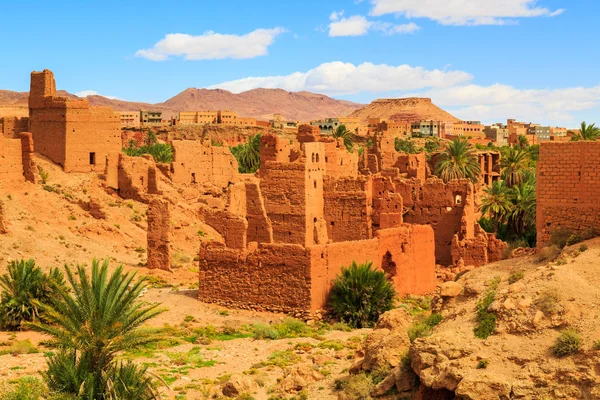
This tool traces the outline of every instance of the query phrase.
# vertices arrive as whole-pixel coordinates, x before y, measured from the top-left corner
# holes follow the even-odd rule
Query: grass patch
[[[555,261],[561,254],[561,248],[556,245],[545,247],[539,250],[535,260],[539,263]]]
[[[431,310],[432,302],[431,298],[426,296],[424,297],[410,295],[402,299],[398,307],[403,308],[407,310],[411,316],[415,316],[420,315]]]
[[[176,352],[166,353],[172,364],[179,366],[186,366],[196,368],[211,367],[215,365],[217,361],[211,360],[205,360],[200,347],[195,347],[187,352]]]
[[[439,324],[444,318],[440,314],[434,313],[425,318],[421,318],[415,321],[408,330],[408,334],[411,342],[414,342],[417,338],[429,336],[433,333],[433,328]]]
[[[335,351],[339,351],[344,350],[346,346],[344,342],[337,340],[327,340],[318,344],[318,347],[324,349],[331,349]]]
[[[192,257],[191,257],[185,253],[180,251],[177,251],[172,254],[171,259],[171,264],[173,268],[179,268],[184,266],[192,261]]]
[[[524,278],[524,274],[522,271],[519,271],[515,272],[509,276],[508,281],[509,284],[513,284],[520,280]]]
[[[252,326],[253,337],[258,340],[261,339],[266,339],[273,340],[287,338],[310,337],[319,339],[324,332],[330,329],[329,325],[324,324],[314,327],[309,326],[299,320],[292,318],[285,318],[282,322],[270,325],[260,324],[256,324]]]
[[[551,315],[557,312],[561,309],[560,304],[560,296],[559,292],[555,289],[545,289],[533,303],[546,315]]]
[[[39,350],[33,345],[29,339],[18,341],[13,343],[6,349],[0,350],[0,355],[10,354],[13,355],[30,354],[39,353]]]
[[[268,359],[252,366],[252,368],[262,368],[272,366],[276,366],[282,368],[282,369],[297,363],[301,361],[301,357],[290,350],[284,350],[282,351],[276,351],[269,355]]]
[[[335,390],[344,392],[345,398],[348,398],[358,400],[370,400],[371,398],[370,393],[374,386],[372,380],[364,373],[359,373],[361,374],[352,375],[339,379],[334,382],[334,386]]]
[[[551,349],[554,355],[560,358],[572,355],[578,352],[581,346],[582,342],[581,338],[579,334],[576,330],[572,329],[567,329],[562,332],[555,342]]]
[[[484,297],[476,304],[476,318],[477,324],[474,329],[474,333],[477,338],[485,339],[492,335],[495,329],[496,323],[496,315],[488,311],[488,309],[495,299],[497,284],[484,295]]]

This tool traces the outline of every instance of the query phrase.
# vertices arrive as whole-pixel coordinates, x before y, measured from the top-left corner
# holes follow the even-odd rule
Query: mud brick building
[[[30,112],[29,121],[29,130],[33,135],[37,152],[47,157],[56,164],[61,165],[66,172],[75,172],[104,171],[108,154],[119,154],[121,150],[120,127],[120,116],[107,107],[90,107],[86,99],[73,99],[56,96],[56,86],[53,73],[47,69],[42,72],[32,72],[29,105]]]
[[[600,173],[597,168],[600,163],[600,142],[582,141],[578,142],[545,142],[540,144],[540,152],[537,167],[537,246],[546,246],[550,240],[553,232],[560,230],[565,230],[575,234],[583,235],[599,228],[600,220]]]

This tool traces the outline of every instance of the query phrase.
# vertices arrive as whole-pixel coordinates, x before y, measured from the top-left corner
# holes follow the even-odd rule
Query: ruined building
[[[47,69],[42,72],[32,72],[29,100],[29,130],[33,135],[37,152],[47,157],[55,163],[61,165],[66,172],[75,172],[104,171],[108,155],[121,153],[120,126],[120,116],[107,107],[90,107],[86,99],[72,99],[65,97],[57,97],[55,80],[52,72]]]

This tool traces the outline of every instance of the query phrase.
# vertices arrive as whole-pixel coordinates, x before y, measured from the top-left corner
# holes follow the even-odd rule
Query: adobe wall
[[[120,116],[107,107],[90,107],[86,99],[70,99],[63,97],[56,97],[56,87],[54,77],[51,71],[45,70],[41,72],[32,72],[29,102],[30,113],[29,120],[29,129],[32,133],[38,152],[64,168],[65,172],[75,172],[104,171],[106,166],[106,157],[110,154],[118,154],[121,150],[120,127]]]
[[[118,174],[117,178],[118,182],[117,186],[120,196],[125,199],[130,199],[146,203],[150,200],[148,195],[159,194],[156,172],[156,165],[151,155],[144,155],[141,157],[133,157],[123,154],[119,154],[118,159]]]
[[[171,227],[169,202],[162,198],[155,196],[149,202],[147,217],[148,221],[147,236],[147,267],[150,269],[155,269],[170,270],[171,263],[170,248]]]
[[[19,138],[21,133],[28,131],[29,123],[29,117],[4,117],[0,119],[0,125],[2,129],[2,133],[5,137],[10,138]]]
[[[34,150],[34,144],[32,135],[29,131],[20,133],[20,137],[22,153],[22,157],[23,175],[26,181],[33,183],[37,183],[38,175],[37,165],[33,156]]]
[[[600,142],[582,141],[578,142],[545,142],[540,144],[539,160],[537,166],[537,243],[538,247],[547,245],[554,231],[563,229],[576,233],[582,233],[591,228],[597,228],[600,222],[600,180],[598,176],[597,168],[600,164]]]
[[[8,233],[8,225],[6,213],[6,207],[3,201],[1,199],[0,202],[0,234],[4,234]]]
[[[228,186],[230,182],[235,182],[238,178],[238,165],[237,161],[226,146],[220,147],[212,146],[210,141],[206,140],[202,142],[187,140],[174,140],[172,143],[174,154],[173,161],[171,165],[171,178],[174,183],[186,184],[201,183],[209,182],[215,185],[223,188]]]
[[[358,177],[358,163],[359,159],[357,151],[348,152],[341,140],[339,141],[323,142],[325,147],[325,155],[326,173],[328,176],[339,177]]]
[[[372,238],[372,220],[371,216],[372,212],[371,202],[372,198],[372,187],[370,178],[366,177],[348,178],[335,178],[327,176],[324,180],[324,217],[327,228],[328,236],[331,241],[337,242],[366,239]]]
[[[443,265],[452,265],[451,247],[453,238],[455,234],[460,232],[464,225],[464,238],[469,239],[474,237],[474,231],[476,222],[474,204],[474,188],[469,180],[455,180],[446,184],[438,178],[431,178],[423,183],[416,179],[407,180],[399,179],[394,179],[395,192],[401,195],[404,207],[408,209],[404,216],[404,223],[431,225],[435,232],[435,250],[436,262]]]
[[[232,307],[283,312],[300,312],[306,315],[325,308],[333,279],[340,274],[342,267],[347,267],[354,261],[360,264],[371,261],[376,268],[383,269],[400,294],[426,294],[435,290],[435,265],[433,253],[434,241],[432,227],[403,225],[395,229],[381,230],[374,239],[309,246],[282,244],[266,244],[253,251],[230,249],[216,243],[204,243],[200,249],[199,300]]]
[[[22,145],[20,139],[9,139],[0,137],[0,183],[5,182],[24,181],[23,170]]]

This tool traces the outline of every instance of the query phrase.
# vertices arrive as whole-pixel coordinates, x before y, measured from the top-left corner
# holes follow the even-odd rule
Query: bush
[[[576,239],[571,231],[563,228],[559,228],[551,232],[550,244],[557,246],[562,249],[571,241]]]
[[[64,287],[64,275],[58,270],[53,268],[49,274],[44,274],[40,268],[36,266],[33,259],[26,260],[11,261],[8,266],[8,272],[0,277],[0,287],[2,291],[0,298],[0,324],[3,329],[12,330],[20,329],[24,323],[40,320],[40,310],[39,303],[48,303],[52,301],[55,287]]]
[[[560,334],[552,348],[552,352],[555,356],[560,357],[565,357],[574,354],[578,352],[581,346],[581,338],[579,334],[576,330],[572,329],[567,329]]]
[[[479,361],[476,368],[479,369],[486,369],[488,365],[488,361],[487,359],[483,359]]]
[[[588,246],[586,244],[582,244],[579,248],[579,252],[582,253],[588,250]]]
[[[342,268],[341,274],[336,277],[330,294],[330,304],[336,317],[353,327],[360,328],[373,326],[381,314],[392,309],[396,294],[394,287],[386,278],[384,272],[373,269],[371,261],[365,264],[358,265],[353,261],[349,268]]]
[[[157,143],[156,135],[152,132],[149,132],[144,140],[145,144],[138,147],[135,141],[131,141],[128,147],[121,149],[125,154],[129,156],[139,157],[145,154],[150,154],[156,163],[171,163],[173,160],[173,149],[170,143]]]
[[[16,382],[9,386],[2,388],[0,394],[0,400],[39,400],[47,391],[43,383],[38,378],[31,376],[24,376],[17,379]]]
[[[533,302],[545,315],[550,315],[560,310],[560,296],[559,292],[555,289],[547,289],[542,291],[538,298]]]
[[[371,400],[370,392],[374,386],[371,379],[364,373],[361,373],[356,375],[352,375],[335,381],[334,386],[336,390],[344,392],[345,398],[357,400]]]
[[[432,334],[433,328],[439,324],[443,319],[442,315],[435,313],[425,318],[420,319],[414,322],[408,330],[408,334],[411,342],[412,342],[418,338],[423,337],[429,336]]]
[[[496,323],[496,315],[488,311],[488,309],[495,299],[496,291],[494,290],[489,290],[481,300],[477,303],[476,310],[476,318],[477,324],[474,329],[474,333],[477,338],[485,339],[492,335],[495,329]]]
[[[508,283],[511,284],[515,283],[520,280],[524,278],[524,274],[521,270],[510,275],[508,279]]]
[[[553,245],[551,246],[545,247],[540,250],[539,251],[536,258],[536,262],[540,263],[545,262],[551,262],[556,260],[560,256],[561,252],[561,248],[557,245]]]

